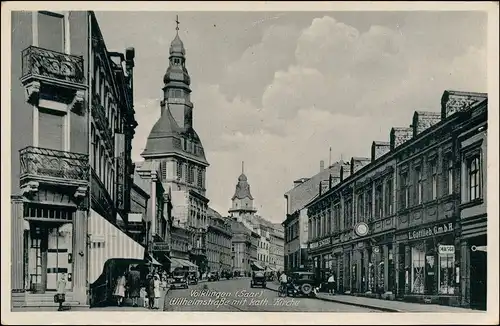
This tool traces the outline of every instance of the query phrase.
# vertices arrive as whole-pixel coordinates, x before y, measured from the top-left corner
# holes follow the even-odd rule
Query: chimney
[[[320,162],[320,171],[321,173],[324,169],[324,162],[322,159]]]
[[[385,154],[390,151],[390,143],[388,142],[377,141],[373,141],[371,151],[371,160],[372,162],[376,160]]]
[[[415,137],[419,134],[436,124],[440,122],[441,118],[441,114],[436,112],[420,111],[416,111],[413,116],[413,124],[412,122],[413,130],[413,137]]]
[[[413,129],[409,127],[394,127],[391,129],[390,136],[390,148],[391,152],[393,150],[404,143],[408,140],[412,138],[413,133]]]
[[[351,160],[351,169],[350,174],[352,175],[371,162],[372,161],[368,158],[360,157],[352,157]]]
[[[487,93],[482,93],[464,92],[447,90],[443,94],[441,101],[441,119],[443,120],[454,114],[458,112],[466,111],[487,99]]]

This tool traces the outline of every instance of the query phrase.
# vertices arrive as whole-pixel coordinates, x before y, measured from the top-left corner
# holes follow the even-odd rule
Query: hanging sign
[[[450,255],[455,253],[455,249],[454,245],[439,245],[438,250],[440,255]]]

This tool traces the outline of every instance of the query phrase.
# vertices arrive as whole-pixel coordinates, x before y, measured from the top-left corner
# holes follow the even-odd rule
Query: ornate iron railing
[[[88,155],[84,154],[55,150],[30,146],[20,150],[20,172],[21,178],[28,175],[42,177],[56,178],[68,180],[87,181],[89,180],[89,166]]]
[[[33,46],[30,46],[22,51],[22,79],[29,77],[39,76],[71,83],[81,84],[85,84],[84,67],[84,61],[83,56],[70,55],[46,49]]]

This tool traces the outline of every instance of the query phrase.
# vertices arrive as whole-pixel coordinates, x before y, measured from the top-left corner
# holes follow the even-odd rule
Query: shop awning
[[[270,266],[268,266],[267,269],[269,271],[276,271],[276,269]]]
[[[179,258],[170,258],[171,262],[171,271],[172,271],[176,268],[181,268],[186,267],[191,270],[197,270],[198,268],[199,267],[195,264],[187,260]]]
[[[260,264],[256,262],[252,262],[252,266],[256,269],[260,270],[264,270],[264,269]]]
[[[144,261],[145,253],[145,248],[140,244],[119,229],[96,212],[91,209],[88,221],[88,231],[90,239],[89,250],[89,261],[91,262],[88,266],[88,280],[90,284],[94,283],[101,274],[107,260],[112,259],[135,259]]]
[[[155,266],[162,266],[162,264],[157,261],[151,254],[149,254],[148,261],[151,264]]]

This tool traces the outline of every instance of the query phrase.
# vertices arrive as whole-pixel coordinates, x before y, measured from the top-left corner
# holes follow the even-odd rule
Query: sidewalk
[[[333,295],[325,293],[318,293],[316,298],[320,300],[333,302],[357,306],[371,309],[375,309],[387,312],[412,312],[457,313],[474,313],[479,311],[477,311],[470,309],[431,304],[423,304],[386,300],[352,296],[348,295]],[[267,289],[278,292],[279,285],[274,283],[267,283]]]

